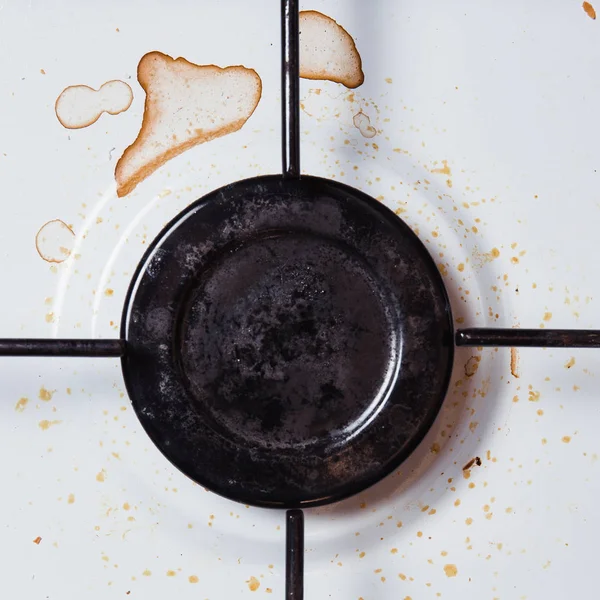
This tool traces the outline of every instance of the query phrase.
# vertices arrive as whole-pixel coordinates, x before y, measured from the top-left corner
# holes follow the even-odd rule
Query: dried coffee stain
[[[474,355],[469,358],[465,365],[464,370],[466,377],[472,377],[477,371],[482,357]]]
[[[443,167],[441,168],[435,168],[431,169],[431,173],[437,173],[447,175],[447,176],[451,176],[451,170],[448,164],[447,160],[442,160],[442,163]]]
[[[40,389],[39,394],[39,398],[43,401],[47,402],[51,400],[53,396],[54,392],[54,389],[53,391],[47,390],[43,385]]]
[[[42,539],[40,536],[37,536],[33,541],[34,544],[39,545],[41,543]]]
[[[106,474],[104,469],[101,470],[101,471],[97,473],[96,477],[96,481],[99,482],[104,482],[105,480],[105,474]]]
[[[133,92],[128,84],[119,80],[113,80],[105,83],[97,90],[85,85],[69,86],[60,94],[55,103],[55,113],[61,125],[68,129],[79,129],[87,127],[95,123],[104,112],[113,115],[117,115],[129,109],[133,100]]]
[[[354,116],[353,121],[354,126],[360,131],[364,138],[373,138],[377,134],[377,130],[370,124],[370,119],[362,110]]]
[[[74,504],[75,500],[75,497],[73,493],[70,493],[67,500],[68,504]]]
[[[300,77],[312,80],[327,80],[344,85],[351,89],[358,87],[364,82],[364,74],[362,68],[362,60],[351,35],[332,18],[319,12],[312,11],[301,11],[299,15],[300,43]]]
[[[480,268],[496,259],[500,256],[500,251],[495,247],[490,251],[486,253],[482,253],[476,246],[472,252],[473,264],[475,268]]]
[[[47,420],[43,420],[38,423],[38,426],[44,431],[48,430],[50,427],[61,423],[63,421],[57,420],[51,420],[53,421]]]
[[[452,564],[446,564],[444,567],[444,571],[447,577],[456,577],[458,572],[456,565]]]
[[[194,584],[198,583],[199,581],[199,580],[198,576],[194,575],[190,575],[188,579],[189,583]]]
[[[567,369],[568,369],[572,368],[575,364],[575,362],[576,362],[574,357],[572,357],[565,363],[564,367]]]
[[[582,3],[584,4],[582,5],[583,9],[588,16],[589,17],[594,20],[596,19],[596,12],[594,8],[588,1]]]
[[[259,581],[256,577],[252,576],[246,582],[250,591],[254,592],[258,590],[260,586],[260,582]]]
[[[135,141],[126,149],[116,165],[115,174],[118,196],[122,197],[130,193],[136,186],[168,161],[195,146],[237,131],[243,126],[256,109],[262,93],[262,82],[256,71],[240,66],[221,68],[214,65],[197,65],[181,57],[176,59],[155,50],[143,56],[139,63],[137,75],[140,84],[146,93],[144,112],[140,131]]]
[[[516,378],[520,378],[519,365],[519,356],[517,348],[510,348],[510,368],[512,376]]]
[[[21,397],[17,402],[15,406],[15,410],[18,412],[22,412],[25,410],[27,403],[28,405],[29,399],[26,397]]]
[[[59,219],[55,219],[44,224],[36,234],[35,243],[37,251],[41,258],[50,263],[60,263],[66,260],[71,254],[74,243],[75,237],[74,231],[66,223]]]

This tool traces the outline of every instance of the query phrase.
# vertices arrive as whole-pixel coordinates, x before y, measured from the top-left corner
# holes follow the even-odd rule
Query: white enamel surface
[[[579,2],[537,1],[506,4],[484,0],[373,2],[318,0],[301,8],[323,11],[353,34],[363,61],[365,83],[352,93],[333,82],[302,81],[302,170],[350,183],[400,210],[440,263],[456,317],[466,325],[600,327],[596,242],[600,208],[598,185],[600,23],[587,17]],[[0,334],[4,337],[116,337],[127,284],[144,250],[165,223],[196,198],[229,181],[279,170],[279,16],[277,3],[264,1],[88,2],[12,2],[4,3],[1,18],[0,177],[3,187],[0,257],[2,272]],[[394,599],[475,598],[522,599],[592,597],[596,581],[595,546],[600,517],[595,505],[600,491],[598,384],[600,351],[531,349],[519,351],[519,380],[511,375],[509,350],[458,351],[451,391],[432,432],[399,472],[355,499],[307,513],[306,598]],[[284,518],[280,512],[247,508],[221,499],[190,482],[170,466],[149,441],[128,404],[117,360],[1,359],[0,531],[1,597],[31,599],[130,598],[218,598],[283,597]],[[117,199],[113,165],[139,131],[145,96],[134,78],[139,58],[153,49],[200,64],[242,65],[256,69],[263,81],[263,98],[242,130],[195,148],[169,162],[124,198]],[[135,94],[130,110],[77,131],[64,130],[54,115],[55,98],[70,84],[116,80],[127,81]],[[57,218],[72,226],[75,236],[70,258],[53,266],[36,252],[35,236],[42,225]],[[352,120],[362,110],[378,134],[367,140]],[[476,455],[483,463],[465,480],[461,468]],[[477,373],[466,378],[465,363],[480,355]],[[246,581],[256,576],[261,586],[253,593]],[[448,578],[444,566],[456,565],[457,576]],[[30,399],[22,411],[14,408],[23,396]]]

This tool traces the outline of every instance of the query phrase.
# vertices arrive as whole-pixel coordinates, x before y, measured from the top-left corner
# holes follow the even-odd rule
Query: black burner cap
[[[129,348],[122,364],[128,392],[141,423],[162,453],[188,477],[222,495],[248,504],[285,507],[318,505],[338,500],[363,490],[395,469],[416,447],[432,424],[444,399],[452,366],[452,321],[445,289],[434,262],[413,232],[392,211],[361,192],[337,183],[313,177],[291,180],[270,176],[241,181],[216,191],[190,206],[163,230],[142,260],[129,291],[121,330]]]

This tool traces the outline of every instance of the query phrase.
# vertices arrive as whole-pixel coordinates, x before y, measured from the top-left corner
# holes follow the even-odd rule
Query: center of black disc
[[[242,438],[246,444],[282,448],[297,447],[342,436],[347,440],[369,422],[383,400],[397,363],[399,342],[394,326],[393,310],[382,287],[364,260],[350,249],[334,241],[308,233],[283,231],[264,233],[220,254],[196,281],[181,310],[179,343],[180,361],[193,400],[206,420],[229,439]]]

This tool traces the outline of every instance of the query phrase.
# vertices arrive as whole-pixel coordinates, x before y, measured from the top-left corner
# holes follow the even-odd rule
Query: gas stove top
[[[455,327],[598,328],[592,242],[595,238],[598,124],[594,116],[600,93],[595,82],[600,47],[589,7],[534,4],[506,9],[492,4],[382,2],[376,11],[359,3],[326,1],[300,7],[334,18],[355,40],[365,81],[300,80],[302,172],[348,184],[383,202],[408,223],[434,257],[450,298]],[[4,85],[0,171],[4,187],[2,338],[118,339],[125,297],[140,259],[165,225],[201,196],[233,181],[280,172],[280,8],[269,2],[208,2],[152,5],[107,2],[65,10],[64,3],[3,7]],[[438,418],[414,453],[386,480],[342,503],[306,511],[305,595],[309,598],[553,598],[586,592],[593,585],[594,501],[598,487],[596,431],[600,418],[594,399],[597,351],[569,349],[457,348],[449,391]],[[118,361],[110,359],[4,357],[0,361],[4,393],[2,431],[4,441],[1,555],[4,592],[18,598],[140,597],[227,598],[267,594],[283,597],[285,525],[281,513],[237,504],[209,492],[177,471],[152,444],[131,407]],[[234,73],[252,114],[235,130],[179,153],[127,191],[114,169],[141,129],[146,97],[136,70],[149,53],[201,65],[244,67]],[[252,97],[250,70],[261,78],[260,98]],[[92,99],[79,85],[100,90]]]

